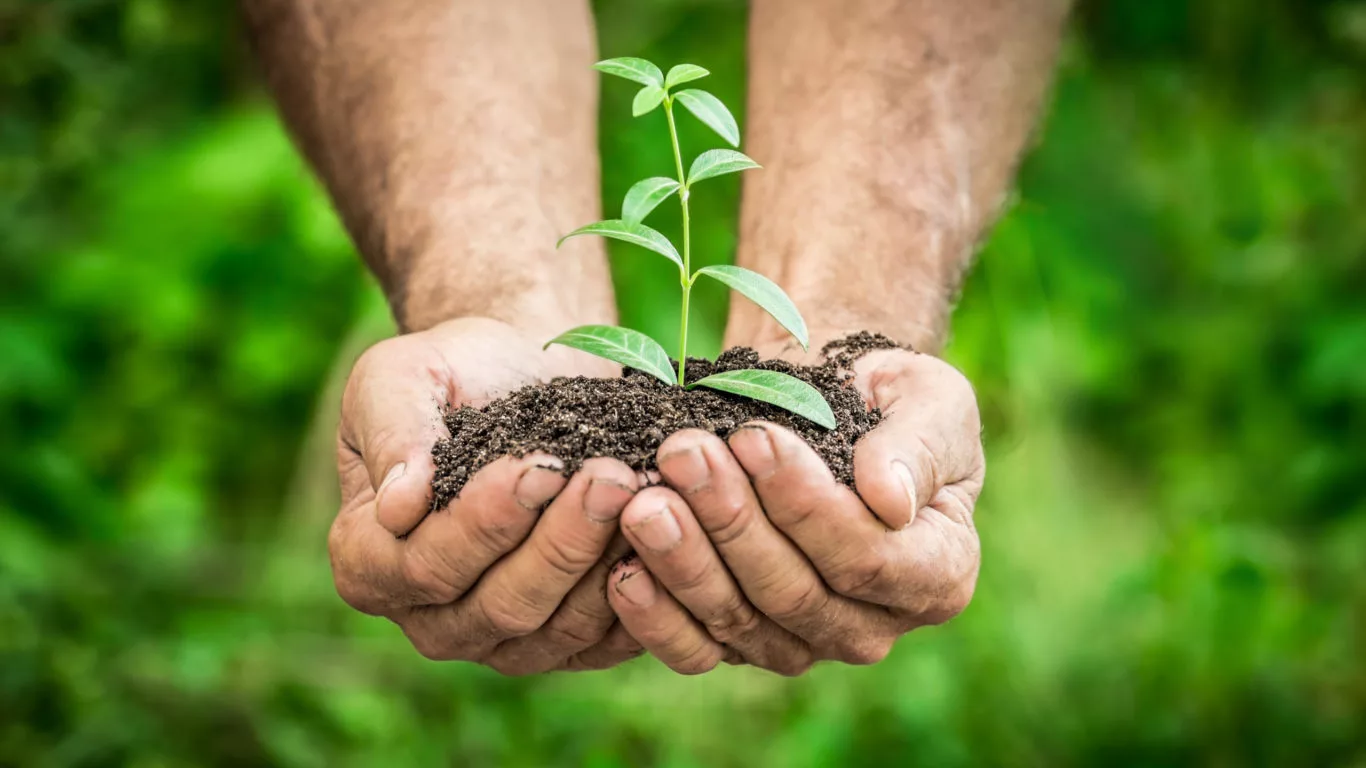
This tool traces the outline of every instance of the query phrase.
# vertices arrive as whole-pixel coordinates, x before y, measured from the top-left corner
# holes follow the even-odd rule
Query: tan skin
[[[874,663],[904,632],[955,616],[972,596],[980,557],[973,512],[984,474],[977,405],[968,381],[935,356],[894,350],[871,353],[855,365],[855,387],[889,417],[855,449],[856,492],[837,483],[809,447],[782,429],[760,423],[722,439],[689,429],[668,438],[658,453],[663,485],[650,486],[618,461],[597,458],[566,480],[552,457],[506,458],[480,471],[448,509],[427,513],[431,442],[441,433],[435,403],[481,403],[528,382],[564,374],[613,375],[613,368],[580,352],[539,350],[541,341],[572,325],[615,320],[602,244],[576,239],[556,258],[555,237],[599,216],[595,125],[597,80],[591,13],[577,0],[242,0],[255,44],[288,123],[324,181],[364,257],[383,285],[404,334],[375,346],[355,364],[343,400],[338,456],[344,498],[329,541],[337,590],[354,608],[395,620],[420,652],[432,658],[474,660],[508,674],[611,667],[646,650],[680,673],[702,673],[727,660],[796,675],[821,659]],[[909,1],[753,0],[747,150],[766,167],[745,181],[739,263],[775,278],[804,310],[818,344],[857,329],[877,330],[932,354],[942,346],[951,304],[975,243],[998,209],[1042,98],[1066,9],[1060,0]],[[804,357],[762,313],[738,299],[725,340],[796,359]],[[616,562],[633,545],[640,559]]]

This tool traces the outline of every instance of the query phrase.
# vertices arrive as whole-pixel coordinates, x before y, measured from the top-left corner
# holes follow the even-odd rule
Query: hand
[[[593,458],[566,481],[555,458],[541,455],[500,459],[477,472],[447,509],[427,513],[433,476],[432,445],[445,431],[438,412],[443,403],[479,405],[521,386],[562,374],[615,375],[585,355],[544,353],[536,343],[508,325],[492,320],[462,319],[376,344],[357,361],[344,392],[338,449],[343,502],[328,539],[334,577],[340,597],[360,611],[393,619],[422,654],[432,658],[479,661],[507,674],[610,666],[638,654],[641,648],[617,624],[604,594],[608,568],[629,549],[618,533],[618,517],[639,486],[636,474],[620,461]]]
[[[608,596],[624,628],[651,653],[685,675],[707,671],[722,661],[751,663],[783,674],[799,674],[823,658],[864,665],[882,660],[900,635],[920,626],[945,622],[967,606],[975,586],[981,552],[972,512],[985,478],[979,415],[972,387],[958,371],[935,357],[897,350],[872,351],[855,364],[855,385],[869,404],[881,408],[886,419],[855,446],[855,477],[858,494],[838,482],[817,454],[795,434],[771,424],[748,424],[729,436],[729,446],[709,433],[691,429],[669,436],[658,452],[659,471],[669,486],[641,490],[621,514],[623,530],[641,558],[613,572]]]

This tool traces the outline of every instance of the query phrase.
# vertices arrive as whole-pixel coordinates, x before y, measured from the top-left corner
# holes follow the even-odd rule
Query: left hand
[[[788,675],[800,674],[820,659],[867,665],[884,659],[899,636],[920,626],[941,623],[958,614],[972,599],[981,553],[972,513],[985,477],[980,418],[973,390],[961,373],[936,357],[899,350],[879,350],[856,361],[854,383],[869,404],[881,408],[886,418],[855,447],[856,493],[838,482],[816,452],[792,432],[764,422],[744,426],[730,436],[728,445],[709,433],[690,429],[668,437],[657,453],[660,473],[668,485],[644,489],[628,503],[621,517],[622,529],[641,559],[614,570],[607,593],[622,625],[644,648],[676,671],[689,675],[708,671],[722,661],[748,663]]]

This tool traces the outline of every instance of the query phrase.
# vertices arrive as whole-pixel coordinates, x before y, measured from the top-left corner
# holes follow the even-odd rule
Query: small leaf
[[[638,117],[648,113],[658,107],[665,97],[665,90],[659,86],[649,85],[642,88],[637,94],[633,101],[633,116]]]
[[[680,188],[680,184],[676,180],[664,177],[653,177],[641,181],[632,186],[625,196],[622,209],[622,219],[630,223],[639,223],[655,208]]]
[[[674,66],[669,71],[665,80],[665,88],[672,88],[683,83],[693,81],[708,76],[711,72],[699,66],[685,63]]]
[[[724,265],[703,267],[696,273],[709,276],[725,284],[748,298],[767,312],[797,339],[804,349],[808,348],[809,341],[807,327],[797,307],[779,286],[759,273],[738,266]]]
[[[681,268],[683,264],[681,257],[671,242],[661,233],[642,224],[619,220],[606,220],[582,227],[562,237],[557,243],[557,249],[565,240],[582,235],[598,235],[638,245],[665,256]]]
[[[749,369],[718,373],[688,384],[686,388],[705,387],[746,397],[768,403],[789,411],[828,429],[835,429],[837,423],[830,406],[818,390],[800,379],[775,371]]]
[[[759,164],[740,152],[727,149],[714,149],[704,152],[695,158],[688,173],[687,184],[690,188],[697,181],[746,170],[761,168]]]
[[[585,325],[567,331],[546,343],[543,348],[558,344],[581,350],[623,365],[652,375],[669,385],[675,384],[675,371],[665,350],[652,338],[640,332],[622,327],[599,325]]]
[[[689,89],[674,94],[673,98],[681,103],[700,120],[715,131],[732,146],[738,147],[740,140],[739,128],[735,119],[725,105],[713,95],[703,90]]]
[[[642,84],[663,87],[664,83],[663,73],[656,65],[644,59],[628,57],[603,60],[593,65],[596,70]]]

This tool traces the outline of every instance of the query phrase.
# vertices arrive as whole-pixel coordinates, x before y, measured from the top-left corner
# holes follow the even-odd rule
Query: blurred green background
[[[964,293],[949,354],[976,382],[986,418],[990,476],[978,513],[985,561],[975,603],[949,626],[915,632],[879,667],[823,666],[795,681],[737,668],[687,680],[645,659],[610,673],[507,680],[472,666],[423,662],[393,626],[349,611],[332,592],[324,541],[336,494],[330,440],[340,381],[359,348],[391,331],[381,300],[260,90],[231,3],[203,0],[0,0],[0,625],[0,766],[666,765],[1366,765],[1366,1],[1247,0],[1082,2],[1073,21],[1039,145],[1022,168],[1017,202],[995,231]],[[745,4],[731,0],[600,1],[601,53],[705,63],[719,97],[743,104]],[[657,135],[626,117],[631,88],[604,89],[604,195],[614,205],[631,182],[659,166]],[[669,339],[668,270],[647,259],[616,260],[625,322]],[[726,260],[733,250],[738,187],[733,180],[697,200],[701,259]],[[704,294],[699,352],[715,352],[722,318],[720,293]]]

